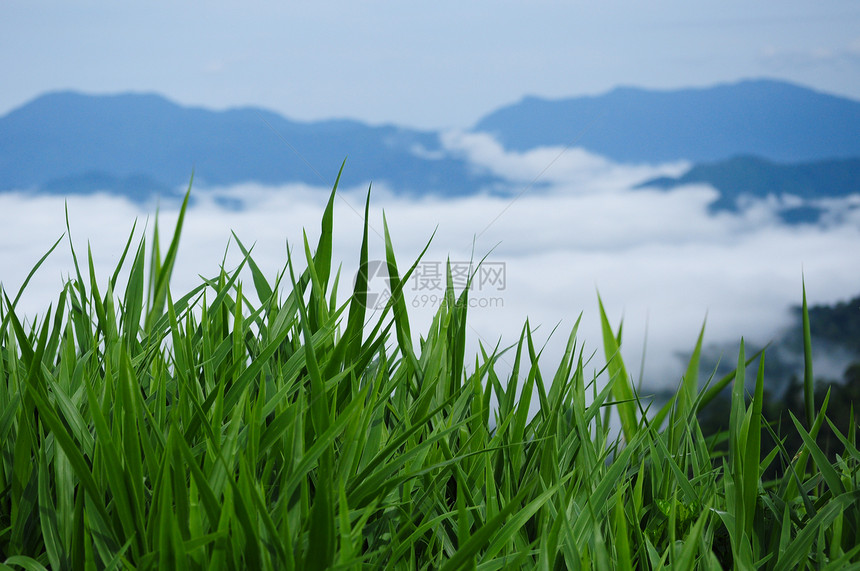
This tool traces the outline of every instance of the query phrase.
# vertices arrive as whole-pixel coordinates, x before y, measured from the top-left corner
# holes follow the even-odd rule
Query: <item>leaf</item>
[[[618,339],[614,334],[607,318],[603,304],[598,293],[598,298],[605,355],[612,385],[612,392],[615,399],[618,403],[617,408],[620,418],[625,441],[631,442],[635,436],[638,429],[638,422],[636,418],[636,401],[629,376],[622,360]]]

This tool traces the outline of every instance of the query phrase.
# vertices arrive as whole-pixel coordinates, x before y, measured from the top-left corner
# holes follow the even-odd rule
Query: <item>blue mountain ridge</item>
[[[105,190],[137,200],[176,193],[187,184],[193,168],[196,187],[227,186],[250,181],[270,185],[289,183],[330,186],[343,159],[348,159],[341,185],[348,186],[382,183],[401,193],[449,196],[473,194],[480,191],[506,192],[508,182],[478,168],[463,155],[444,148],[440,133],[343,119],[309,122],[293,121],[271,111],[249,107],[217,111],[178,105],[156,94],[89,95],[66,91],[44,94],[0,118],[0,189],[65,194]],[[720,190],[728,206],[741,194],[763,196],[789,188],[794,195],[838,196],[857,191],[860,144],[860,102],[773,80],[752,80],[706,88],[657,91],[622,87],[599,96],[549,100],[530,97],[492,113],[477,122],[472,131],[492,133],[508,150],[523,151],[542,146],[577,146],[619,162],[642,163],[688,160],[698,164],[678,181],[708,182]],[[838,169],[819,169],[809,177],[810,162],[843,161]],[[672,187],[673,181],[645,181],[653,186]]]
[[[506,148],[521,151],[541,146],[578,146],[616,161],[627,163],[658,163],[685,159],[693,162],[716,161],[739,155],[754,155],[774,161],[789,162],[860,156],[860,102],[819,92],[783,81],[760,79],[703,88],[658,91],[621,87],[599,96],[550,100],[530,96],[515,104],[501,108],[478,121],[473,130],[493,134]]]
[[[470,193],[476,188],[491,187],[499,180],[479,171],[461,158],[443,155],[438,133],[406,129],[391,125],[371,126],[352,120],[333,120],[304,123],[292,121],[264,109],[246,108],[217,111],[179,106],[156,94],[88,95],[73,92],[55,92],[40,97],[0,118],[0,189],[34,189],[45,192],[78,192],[90,185],[101,185],[103,189],[117,191],[132,185],[138,198],[142,196],[140,184],[148,184],[154,192],[187,184],[193,169],[196,181],[207,187],[252,182],[272,185],[290,182],[329,186],[334,182],[339,167],[345,158],[348,165],[340,182],[344,186],[383,182],[402,192],[433,193],[444,195]]]
[[[719,198],[709,205],[712,212],[723,211],[738,212],[743,197],[764,197],[770,195],[782,198],[790,196],[801,200],[801,204],[787,208],[781,212],[782,218],[789,223],[816,222],[824,211],[816,202],[824,198],[840,198],[855,194],[860,195],[860,158],[833,159],[783,164],[752,156],[738,156],[722,161],[697,164],[679,177],[660,177],[642,182],[635,188],[657,188],[666,190],[693,184],[708,184],[720,192]]]

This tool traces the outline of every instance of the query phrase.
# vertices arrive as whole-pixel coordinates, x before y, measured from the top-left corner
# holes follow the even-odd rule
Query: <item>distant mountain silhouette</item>
[[[296,182],[317,186],[331,186],[343,159],[347,159],[342,186],[384,182],[397,192],[448,196],[510,190],[510,183],[479,168],[463,153],[444,148],[440,133],[388,125],[374,126],[352,120],[296,122],[266,110],[250,107],[218,111],[181,106],[155,94],[87,95],[69,91],[45,94],[0,118],[0,189],[66,194],[108,191],[141,201],[182,191],[194,170],[196,188],[252,182],[273,185]],[[735,197],[746,192],[824,192],[835,196],[857,191],[857,162],[787,168],[769,163],[822,161],[860,157],[860,103],[779,81],[757,80],[707,88],[666,91],[620,88],[602,95],[551,101],[532,97],[497,111],[478,122],[473,130],[493,133],[508,150],[524,151],[540,146],[573,145],[620,162],[641,163],[687,160],[702,164],[685,175],[716,185],[724,194],[725,204],[734,204]]]
[[[695,165],[679,178],[662,177],[642,182],[637,188],[649,187],[667,189],[693,184],[707,184],[720,191],[720,196],[711,206],[712,210],[738,210],[740,197],[762,198],[772,195],[779,197],[792,196],[802,200],[802,204],[783,213],[783,217],[790,222],[808,222],[817,220],[822,210],[813,204],[817,199],[842,197],[854,194],[860,195],[860,158],[836,159],[788,164],[780,164],[756,157],[740,156],[723,161]]]
[[[860,156],[860,102],[818,92],[786,82],[771,80],[748,80],[708,88],[655,91],[625,87],[597,96],[552,100],[530,97],[494,112],[479,121],[472,130],[494,134],[506,148],[522,151],[540,146],[577,146],[617,161],[629,163],[654,163],[685,159],[695,162],[723,160],[738,155],[756,155],[771,160],[789,162]]]
[[[165,197],[175,196],[179,198],[180,194],[177,189],[166,185],[146,175],[132,175],[121,177],[102,172],[88,172],[83,174],[53,179],[40,187],[40,191],[49,194],[67,195],[72,194],[89,194],[100,191],[106,191],[124,196],[132,201],[143,203],[147,201],[154,195]]]
[[[369,181],[388,183],[399,192],[430,192],[443,195],[471,193],[498,180],[476,171],[462,159],[443,154],[438,134],[389,126],[371,126],[352,120],[335,120],[304,123],[291,121],[269,111],[253,108],[214,111],[180,106],[154,94],[86,95],[68,91],[46,94],[0,118],[0,189],[36,189],[51,192],[81,192],[93,184],[118,193],[131,186],[137,194],[149,187],[154,191],[180,187],[188,182],[193,168],[196,182],[206,185],[229,185],[245,182],[272,184],[295,182],[327,186],[333,183],[342,160],[348,159],[341,185],[365,184]]]

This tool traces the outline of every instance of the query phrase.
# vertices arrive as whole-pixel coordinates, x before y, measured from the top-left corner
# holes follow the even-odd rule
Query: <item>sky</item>
[[[791,322],[789,306],[799,303],[803,278],[812,303],[830,303],[856,296],[860,273],[855,252],[860,234],[859,209],[845,208],[854,198],[828,205],[833,214],[826,224],[790,228],[779,221],[773,201],[752,204],[740,214],[709,215],[707,205],[717,192],[708,187],[685,187],[670,192],[632,191],[630,186],[654,176],[681,173],[689,164],[619,165],[576,148],[508,152],[487,136],[463,132],[487,113],[529,95],[556,98],[601,93],[621,85],[670,90],[768,76],[860,100],[860,5],[854,0],[682,1],[678,0],[581,2],[493,0],[422,3],[380,1],[222,2],[3,0],[0,9],[0,115],[49,90],[73,89],[89,93],[156,92],[182,104],[218,109],[250,105],[271,109],[297,120],[348,118],[444,131],[445,145],[467,154],[472,162],[521,185],[523,193],[514,200],[482,195],[453,200],[407,197],[374,184],[372,222],[376,256],[382,258],[382,214],[385,210],[399,257],[411,262],[436,230],[426,261],[431,265],[483,256],[505,270],[505,289],[476,292],[468,349],[515,341],[526,317],[547,345],[547,362],[558,360],[570,329],[582,313],[581,336],[586,346],[599,351],[598,291],[615,326],[624,318],[624,354],[631,372],[639,369],[646,343],[644,376],[652,386],[673,387],[682,368],[676,354],[690,350],[706,318],[706,343],[736,343],[743,336],[763,344]],[[233,231],[254,248],[257,262],[271,276],[284,266],[287,245],[300,247],[303,227],[314,237],[328,189],[290,185],[273,189],[243,185],[207,191],[188,216],[175,282],[176,291],[195,286],[198,275],[215,272]],[[14,294],[31,267],[65,229],[64,199],[0,192],[0,282]],[[68,199],[73,242],[81,255],[91,243],[100,276],[111,273],[135,219],[151,228],[154,205],[137,206],[120,199],[99,195]],[[364,188],[344,189],[337,203],[335,259],[342,262],[347,286],[356,268]],[[35,277],[21,301],[22,312],[42,312],[73,268],[67,244],[63,244]],[[436,308],[432,289],[409,292],[418,333]],[[219,194],[245,201],[242,212],[226,211],[210,199]],[[163,224],[176,218],[175,207],[162,204]],[[529,185],[538,174],[542,185]]]
[[[0,115],[48,90],[73,89],[94,93],[153,90],[183,104],[219,108],[248,105],[267,107],[297,120],[349,117],[370,122],[436,129],[467,128],[485,114],[528,95],[556,98],[601,93],[620,85],[665,89],[707,85],[753,77],[774,77],[860,100],[860,5],[854,0],[729,0],[698,2],[678,0],[584,2],[580,1],[443,0],[432,3],[382,1],[212,1],[4,0],[0,6]]]

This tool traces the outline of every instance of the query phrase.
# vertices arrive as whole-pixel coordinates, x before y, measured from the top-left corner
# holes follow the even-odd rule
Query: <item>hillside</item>
[[[797,222],[815,219],[817,210],[811,202],[824,198],[844,197],[853,194],[860,194],[860,158],[836,159],[788,164],[781,164],[752,156],[739,156],[723,161],[695,165],[680,177],[662,177],[642,182],[637,188],[649,187],[667,189],[693,184],[707,184],[720,191],[720,198],[711,205],[713,210],[738,210],[738,200],[743,197],[763,198],[770,195],[781,197],[791,196],[801,200],[791,214]]]
[[[399,193],[450,196],[507,190],[506,182],[471,163],[466,153],[444,147],[441,133],[343,119],[299,123],[267,110],[250,107],[219,111],[182,106],[156,94],[89,95],[68,91],[45,94],[0,118],[0,191],[17,190],[69,194],[106,190],[137,200],[173,193],[187,183],[193,168],[198,188],[253,182],[269,185],[296,183],[329,186],[344,158],[349,162],[342,185],[384,184]],[[860,149],[860,103],[779,81],[759,80],[707,88],[666,91],[620,88],[596,97],[580,97],[554,101],[532,98],[496,111],[478,122],[473,130],[491,133],[510,151],[525,151],[539,146],[571,144],[619,162],[636,163],[688,160],[698,165],[678,180],[646,181],[665,188],[690,182],[708,182],[723,191],[722,207],[730,207],[741,194],[778,194],[842,196],[857,191]]]
[[[263,109],[249,108],[216,111],[180,106],[156,94],[88,95],[71,92],[49,93],[0,118],[0,189],[39,189],[54,192],[75,192],[96,181],[120,190],[125,180],[148,181],[153,190],[187,184],[192,168],[200,186],[225,185],[247,182],[278,184],[290,182],[330,185],[345,157],[349,165],[342,184],[364,184],[370,181],[388,183],[400,191],[460,194],[493,183],[494,179],[474,172],[462,159],[441,155],[438,134],[387,126],[370,126],[356,121],[336,120],[307,123],[295,122]]]
[[[736,155],[755,155],[775,161],[791,162],[860,156],[860,102],[819,92],[785,82],[770,80],[750,80],[706,88],[654,91],[627,87],[615,89],[603,95],[552,100],[531,97],[487,115],[475,125],[474,130],[493,134],[509,149],[524,150],[540,146],[578,146],[617,161],[629,163],[652,163],[684,159],[696,162],[723,160]]]
[[[832,304],[810,305],[809,312],[812,350],[818,365],[814,371],[816,382],[823,384],[837,382],[860,381],[857,376],[860,367],[860,299],[860,294],[849,300]],[[767,390],[776,397],[784,396],[792,380],[803,379],[804,369],[802,317],[800,306],[792,306],[792,321],[790,325],[777,333],[767,346],[767,365],[765,376]],[[704,349],[701,362],[701,370],[709,374],[715,370],[717,379],[731,370],[733,364],[724,357],[737,350],[736,343],[714,344]],[[753,343],[749,343],[750,354],[764,348]],[[682,361],[689,359],[689,354],[679,355]]]

